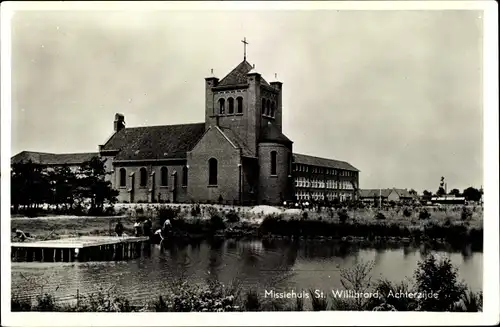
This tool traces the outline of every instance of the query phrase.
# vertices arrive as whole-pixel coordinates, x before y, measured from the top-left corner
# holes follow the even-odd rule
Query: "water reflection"
[[[14,293],[26,295],[39,294],[39,287],[29,284],[27,280],[37,280],[47,292],[52,292],[61,299],[74,298],[78,289],[82,295],[98,291],[101,286],[104,291],[112,287],[117,293],[128,297],[132,302],[148,300],[170,288],[173,282],[182,279],[195,283],[215,280],[225,283],[240,281],[245,289],[286,288],[302,289],[315,288],[331,289],[340,285],[340,269],[352,267],[357,262],[374,260],[373,277],[382,276],[394,281],[401,281],[406,276],[411,277],[419,261],[427,254],[433,252],[448,256],[459,269],[460,278],[465,280],[474,290],[482,289],[482,253],[474,251],[470,246],[457,250],[445,246],[426,244],[415,246],[408,244],[400,246],[377,244],[356,244],[345,242],[304,240],[296,241],[279,239],[275,240],[232,241],[214,240],[206,242],[193,241],[181,244],[167,243],[147,249],[142,257],[133,260],[120,262],[58,263],[12,263],[12,285]]]

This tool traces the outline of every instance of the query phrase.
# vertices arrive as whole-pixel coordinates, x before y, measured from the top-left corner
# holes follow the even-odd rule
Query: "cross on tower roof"
[[[245,39],[241,41],[244,45],[244,61],[246,61],[246,45],[249,44],[246,40],[246,37],[243,38]]]

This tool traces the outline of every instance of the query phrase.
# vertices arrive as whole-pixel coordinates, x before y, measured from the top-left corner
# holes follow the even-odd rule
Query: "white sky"
[[[392,187],[437,190],[440,177],[445,175],[449,188],[481,187],[483,174],[482,149],[482,20],[480,11],[321,11],[146,12],[120,12],[36,11],[15,13],[12,23],[12,155],[24,150],[48,152],[93,152],[112,134],[114,113],[124,113],[127,126],[156,125],[200,122],[204,121],[204,79],[213,67],[216,76],[221,78],[243,59],[242,37],[248,39],[247,58],[268,81],[273,81],[275,72],[283,83],[284,133],[294,141],[294,152],[348,161],[360,170],[360,187],[365,188]]]

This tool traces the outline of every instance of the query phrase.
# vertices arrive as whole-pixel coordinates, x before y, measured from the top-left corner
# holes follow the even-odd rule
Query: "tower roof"
[[[236,85],[247,84],[247,74],[253,70],[254,70],[253,66],[245,60],[239,64],[220,81],[217,86],[227,86]],[[261,83],[266,85],[270,85],[262,77],[261,79]]]
[[[266,124],[268,125],[263,126],[261,131],[260,140],[262,142],[270,141],[273,142],[284,144],[289,144],[294,143],[289,139],[277,129],[274,125],[270,124]]]

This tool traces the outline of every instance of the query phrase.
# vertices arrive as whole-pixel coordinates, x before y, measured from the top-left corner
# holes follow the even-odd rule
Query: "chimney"
[[[118,132],[124,128],[125,128],[125,124],[124,115],[119,113],[117,113],[115,114],[114,127],[114,131],[117,132]]]

